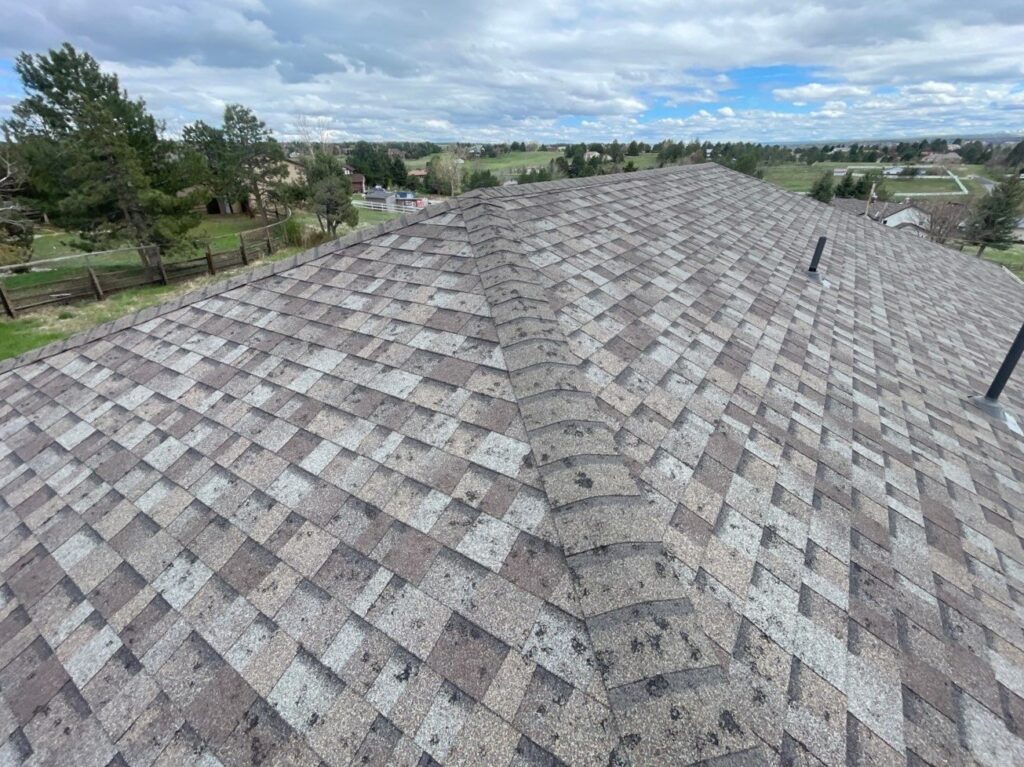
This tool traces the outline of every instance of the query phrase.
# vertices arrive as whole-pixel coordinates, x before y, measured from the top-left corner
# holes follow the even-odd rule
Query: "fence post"
[[[243,264],[247,265],[249,264],[249,260],[246,252],[244,239],[240,233],[239,235],[239,250],[241,258]]]
[[[15,309],[7,294],[2,282],[0,282],[0,301],[3,305],[3,308],[10,318],[15,319],[18,317]]]
[[[271,233],[269,226],[266,230],[266,236],[267,256],[271,255],[273,252],[273,247]]]
[[[88,267],[88,274],[98,301],[104,299],[104,294],[99,281],[98,277],[92,267]]]
[[[160,277],[161,283],[166,286],[169,282],[167,274],[162,261],[162,254],[158,245],[156,248],[156,263]]]
[[[207,242],[206,251],[206,259],[209,275],[216,275],[216,270],[214,265],[213,260],[210,244]]]

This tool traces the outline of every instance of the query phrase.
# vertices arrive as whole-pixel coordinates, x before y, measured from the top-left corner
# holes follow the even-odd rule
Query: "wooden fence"
[[[17,318],[19,314],[48,305],[65,304],[86,300],[103,300],[106,296],[120,291],[153,285],[167,285],[247,264],[264,257],[287,245],[286,218],[268,226],[238,234],[238,247],[216,249],[216,240],[196,241],[197,246],[206,251],[194,256],[165,258],[157,245],[65,257],[30,263],[31,271],[25,272],[23,266],[20,273],[12,269],[0,274],[0,303],[8,317]]]

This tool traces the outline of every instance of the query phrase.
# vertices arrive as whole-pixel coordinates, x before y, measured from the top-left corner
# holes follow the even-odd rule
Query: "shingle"
[[[8,513],[1,524],[0,687],[16,723],[0,754],[18,761],[109,761],[117,749],[128,764],[224,763],[575,764],[841,762],[1006,764],[1021,758],[1020,599],[1024,557],[1016,527],[1024,466],[1018,438],[964,403],[1005,351],[1024,307],[1021,287],[994,267],[714,166],[704,165],[480,191],[247,274],[0,366],[0,497]],[[826,285],[805,279],[807,257],[819,233],[827,236]],[[1002,396],[1018,412],[1024,402],[1011,385]]]

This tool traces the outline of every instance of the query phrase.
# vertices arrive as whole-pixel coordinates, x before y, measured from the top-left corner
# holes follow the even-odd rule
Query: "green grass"
[[[949,176],[933,176],[929,177],[901,178],[886,178],[884,183],[885,189],[897,196],[907,193],[947,193],[951,195],[955,195],[960,192],[959,186]]]
[[[48,330],[44,320],[37,318],[30,319],[9,320],[0,324],[0,360],[16,356],[32,349],[66,337],[68,333],[58,330]]]
[[[476,171],[488,170],[504,178],[510,176],[516,171],[530,167],[547,168],[551,161],[564,155],[560,151],[534,151],[532,152],[510,152],[496,158],[475,158],[467,159],[463,167],[471,172]],[[634,156],[626,156],[625,163],[632,161],[635,167],[642,170],[658,167],[657,153],[652,152]],[[404,161],[408,170],[425,168],[431,157],[427,157]]]
[[[123,291],[109,296],[104,300],[41,308],[30,315],[16,320],[0,319],[0,359],[15,356],[37,347],[62,339],[93,326],[107,322],[233,275],[252,267],[240,267],[220,272],[215,276],[203,276],[189,281],[168,286],[155,285]],[[204,236],[227,237],[252,228],[252,220],[245,216],[227,217],[205,221],[200,231]],[[7,287],[41,284],[65,277],[81,275],[81,267],[62,268],[7,277],[4,283]],[[401,213],[360,210],[359,229],[396,218]],[[257,261],[255,266],[282,259],[300,252],[302,248],[289,246]],[[306,212],[296,212],[295,216],[300,222],[315,226],[315,217]],[[126,257],[133,266],[139,263],[138,258],[129,252]],[[112,268],[116,265],[97,264],[97,268]],[[345,234],[349,229],[343,227],[338,236]]]
[[[985,249],[982,257],[990,261],[1004,266],[1012,272],[1019,278],[1024,280],[1024,244],[1015,244],[1005,250],[997,250],[990,247]],[[964,249],[968,251],[973,246],[968,246]]]
[[[109,321],[227,278],[253,266],[221,271],[215,276],[202,276],[189,281],[167,286],[156,285],[127,290],[111,295],[102,301],[83,302],[70,305],[45,307],[17,320],[0,319],[0,359],[5,359]],[[288,247],[256,262],[255,266],[279,260],[300,252],[302,248]]]
[[[791,191],[807,192],[816,180],[826,172],[832,173],[837,167],[847,167],[848,163],[820,162],[809,166],[802,163],[789,163],[777,165],[769,165],[761,168],[764,174],[764,180],[768,181]]]

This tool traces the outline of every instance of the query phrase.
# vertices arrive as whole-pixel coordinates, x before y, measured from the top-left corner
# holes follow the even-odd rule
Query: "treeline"
[[[316,215],[325,233],[334,233],[341,223],[356,223],[349,182],[341,162],[326,146],[310,146],[303,159],[304,172],[289,177],[285,150],[265,124],[249,109],[236,103],[226,106],[219,126],[198,121],[184,128],[179,142],[166,137],[163,124],[152,115],[142,99],[133,99],[122,89],[116,75],[103,72],[93,57],[67,44],[41,55],[19,54],[14,67],[26,96],[12,108],[12,117],[2,123],[4,142],[0,149],[0,259],[18,262],[30,258],[34,232],[39,222],[50,223],[70,232],[75,246],[91,251],[114,244],[157,245],[166,251],[182,245],[187,232],[198,223],[202,206],[222,212],[242,212],[268,219],[268,210],[282,204],[305,203]]]

